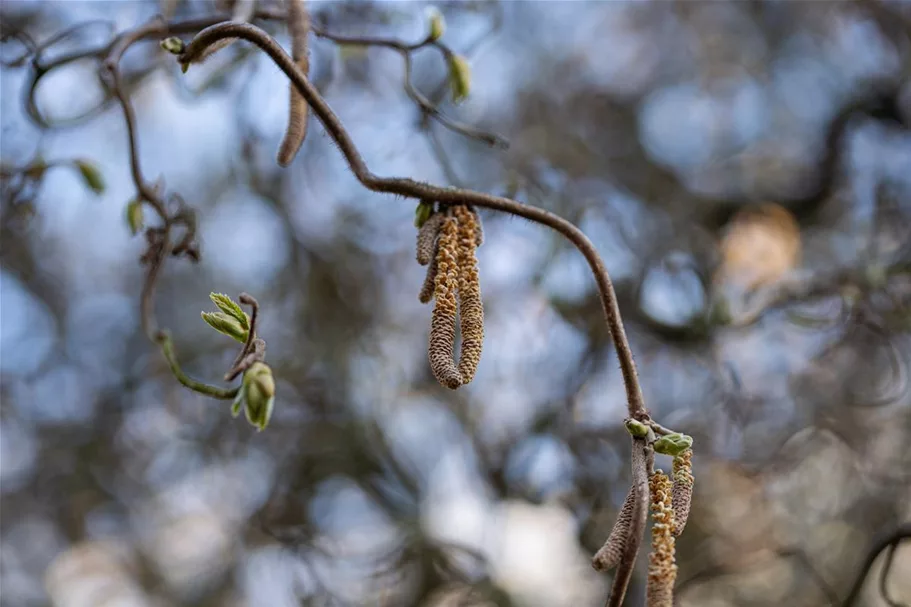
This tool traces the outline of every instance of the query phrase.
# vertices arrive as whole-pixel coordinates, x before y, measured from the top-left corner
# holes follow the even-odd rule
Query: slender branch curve
[[[551,228],[567,238],[585,257],[594,275],[610,333],[618,354],[626,391],[629,416],[639,419],[648,418],[635,364],[622,321],[614,288],[604,263],[591,241],[579,228],[556,214],[506,198],[459,188],[445,188],[406,178],[383,178],[371,172],[341,121],[283,48],[267,33],[254,25],[228,22],[204,28],[188,43],[179,59],[183,63],[190,64],[213,44],[227,38],[239,38],[252,43],[268,54],[299,91],[343,154],[352,172],[364,187],[373,191],[398,195],[410,198],[435,200],[445,204],[473,205],[518,216]]]

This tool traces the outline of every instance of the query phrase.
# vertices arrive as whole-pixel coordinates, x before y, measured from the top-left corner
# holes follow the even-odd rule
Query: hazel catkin
[[[482,352],[484,332],[484,316],[480,288],[476,254],[477,240],[477,225],[476,216],[465,206],[456,206],[454,211],[458,224],[458,270],[459,312],[461,339],[460,355],[458,368],[464,384],[470,382],[476,373]]]
[[[435,238],[432,244],[432,251],[433,255],[427,268],[423,285],[419,294],[419,301],[424,304],[428,303],[433,299],[435,291],[435,280],[438,268],[437,259],[438,238]]]
[[[610,534],[603,546],[597,551],[592,560],[593,568],[601,572],[606,572],[618,565],[626,548],[629,538],[634,513],[635,497],[635,491],[631,487],[627,495]]]
[[[474,217],[476,223],[475,230],[475,234],[476,246],[479,247],[484,244],[484,234],[483,227],[480,216],[476,208],[472,206],[468,206],[469,209]]]
[[[673,532],[675,536],[680,536],[686,525],[690,511],[694,482],[694,478],[692,474],[692,457],[693,453],[691,449],[687,449],[673,459],[672,469],[673,473],[672,504],[674,515],[674,527]]]
[[[306,100],[298,91],[294,84],[289,84],[290,99],[288,124],[277,155],[277,161],[280,166],[287,167],[293,160],[304,142],[307,130],[308,106]],[[308,41],[310,30],[310,18],[304,0],[288,0],[287,20],[289,33],[291,38],[292,58],[304,74],[309,76],[309,52]]]
[[[437,212],[432,214],[421,226],[418,231],[416,242],[416,259],[420,265],[425,266],[431,263],[436,254],[436,243],[442,223],[444,219],[444,213]]]
[[[650,500],[653,521],[652,530],[652,548],[649,559],[646,593],[646,603],[648,607],[673,607],[673,590],[676,578],[677,568],[675,561],[674,514],[672,506],[671,489],[671,480],[659,469],[649,478]]]
[[[431,370],[440,384],[451,389],[457,389],[462,383],[462,377],[453,357],[454,349],[457,307],[456,292],[458,288],[458,231],[456,219],[452,217],[446,217],[442,224],[438,241],[436,259],[437,271],[434,282],[434,290],[435,306],[432,314],[428,353]]]

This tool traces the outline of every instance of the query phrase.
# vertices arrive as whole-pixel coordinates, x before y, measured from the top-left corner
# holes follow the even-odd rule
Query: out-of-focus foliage
[[[425,270],[414,262],[414,204],[364,191],[314,119],[298,159],[286,170],[273,163],[288,111],[287,83],[267,58],[238,43],[185,74],[154,40],[138,44],[124,56],[123,69],[137,115],[142,168],[152,179],[160,174],[199,213],[202,261],[168,263],[155,302],[161,324],[170,328],[189,374],[217,381],[237,350],[198,318],[211,292],[256,294],[277,398],[265,432],[230,416],[230,402],[211,401],[181,388],[138,324],[142,242],[131,235],[133,190],[123,118],[109,102],[92,61],[77,61],[41,79],[28,112],[29,40],[42,43],[74,23],[88,23],[42,51],[45,60],[99,44],[165,10],[173,20],[212,12],[215,2],[12,1],[2,3],[2,124],[0,462],[0,602],[9,606],[182,605],[599,605],[610,581],[589,566],[625,497],[629,476],[624,389],[591,278],[579,253],[542,228],[483,212],[486,243],[477,251],[486,316],[484,356],[473,383],[451,393],[430,375],[425,351],[430,312],[416,300]],[[423,116],[402,88],[402,57],[388,50],[311,40],[311,78],[344,122],[374,171],[501,193],[557,212],[579,224],[599,247],[615,281],[649,407],[661,422],[694,436],[695,493],[686,532],[677,540],[678,596],[681,606],[828,605],[846,598],[876,537],[911,519],[911,364],[911,14],[904,2],[479,2],[439,2],[447,43],[470,64],[470,96],[452,104],[469,83],[433,52],[414,55],[414,84],[448,115],[508,137],[508,152],[464,137]],[[333,32],[420,40],[428,29],[428,6],[417,2],[311,2],[314,20]],[[911,544],[896,548],[886,588],[893,601],[911,603]],[[856,605],[886,606],[878,584],[880,556]],[[633,581],[629,605],[644,594],[644,561]],[[288,47],[284,28],[267,26]]]

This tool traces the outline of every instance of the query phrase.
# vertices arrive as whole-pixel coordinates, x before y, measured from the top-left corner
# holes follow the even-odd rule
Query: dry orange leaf
[[[778,204],[767,203],[760,206],[746,209],[736,214],[726,229],[721,244],[722,263],[716,275],[716,282],[734,285],[749,290],[775,282],[795,267],[800,262],[801,250],[800,228],[792,213]]]

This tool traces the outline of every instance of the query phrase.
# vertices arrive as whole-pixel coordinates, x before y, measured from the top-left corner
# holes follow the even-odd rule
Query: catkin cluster
[[[480,290],[476,249],[483,240],[483,233],[478,215],[473,209],[460,205],[451,209],[435,211],[421,225],[417,236],[416,257],[419,264],[429,266],[419,297],[421,303],[427,303],[433,298],[435,304],[432,316],[428,353],[433,375],[443,385],[453,390],[472,380],[479,364],[483,341],[483,308]],[[457,319],[461,336],[460,353],[458,363],[453,359]]]
[[[675,536],[679,536],[683,531],[686,525],[690,510],[694,483],[694,478],[692,474],[692,464],[691,459],[693,454],[692,449],[688,449],[674,458],[672,467],[673,475],[672,504],[674,515],[674,527],[673,532]]]
[[[650,499],[653,520],[652,533],[652,550],[649,556],[648,576],[646,594],[648,607],[673,607],[673,591],[677,570],[675,560],[674,511],[672,505],[672,490],[670,478],[658,469],[649,479]]]

